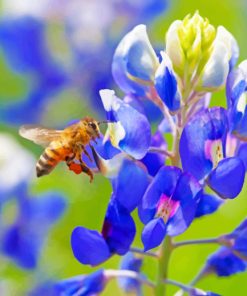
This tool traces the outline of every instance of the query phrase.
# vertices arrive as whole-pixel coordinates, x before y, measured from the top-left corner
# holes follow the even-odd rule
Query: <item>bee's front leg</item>
[[[87,174],[90,178],[90,183],[92,182],[94,177],[93,173],[90,169],[84,162],[80,160],[80,165],[83,172]]]
[[[81,172],[83,172],[87,174],[90,178],[90,183],[92,182],[94,177],[93,173],[90,169],[83,161],[81,155],[81,149],[79,149],[76,154],[76,159],[78,159],[80,163],[81,164],[76,164],[73,166],[78,165],[79,165],[81,170]]]

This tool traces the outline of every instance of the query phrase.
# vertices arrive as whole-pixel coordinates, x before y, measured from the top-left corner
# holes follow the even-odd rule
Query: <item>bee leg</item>
[[[90,178],[90,183],[92,182],[94,177],[93,174],[93,173],[87,165],[81,160],[80,159],[80,164],[82,171],[83,172],[87,174]]]
[[[65,160],[67,165],[69,169],[70,170],[74,172],[76,174],[80,174],[82,171],[81,166],[80,164],[75,162],[74,160],[75,158],[75,154],[70,155],[72,156],[67,156]]]

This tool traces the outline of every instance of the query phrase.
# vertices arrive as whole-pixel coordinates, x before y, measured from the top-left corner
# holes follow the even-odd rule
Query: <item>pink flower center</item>
[[[223,158],[223,153],[222,140],[220,139],[216,140],[207,140],[205,143],[205,155],[207,159],[211,160],[213,164],[213,168],[216,168],[220,160],[221,161]]]
[[[159,217],[163,218],[165,223],[175,214],[179,206],[179,201],[175,201],[170,198],[172,197],[168,197],[164,194],[162,194],[158,203],[157,208],[156,216]]]

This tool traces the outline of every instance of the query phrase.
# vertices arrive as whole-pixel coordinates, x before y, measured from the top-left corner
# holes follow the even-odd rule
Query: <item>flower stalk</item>
[[[163,242],[159,250],[159,256],[158,271],[156,283],[155,292],[155,296],[164,296],[166,293],[166,284],[163,282],[167,279],[168,273],[168,268],[171,255],[173,248],[172,242],[170,237],[168,235]]]

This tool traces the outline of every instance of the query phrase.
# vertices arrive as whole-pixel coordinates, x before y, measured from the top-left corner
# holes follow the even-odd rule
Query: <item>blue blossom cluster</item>
[[[19,125],[25,123],[40,123],[44,118],[47,109],[51,102],[58,98],[66,91],[76,91],[82,101],[92,104],[95,110],[102,111],[101,106],[98,102],[96,94],[100,88],[104,88],[112,84],[112,77],[106,73],[110,73],[111,58],[120,32],[124,32],[142,20],[148,22],[155,16],[164,11],[167,5],[166,0],[159,1],[153,0],[143,3],[137,0],[133,1],[121,1],[111,0],[104,4],[101,0],[86,1],[82,0],[70,1],[62,1],[53,0],[43,1],[39,4],[34,4],[29,0],[21,1],[15,0],[7,1],[3,0],[3,15],[0,22],[0,46],[8,65],[12,71],[24,77],[27,85],[27,92],[14,103],[8,102],[12,98],[4,97],[4,102],[0,109],[1,121],[13,125]],[[55,41],[50,42],[50,33],[56,27],[60,28],[60,36],[58,41],[58,49],[51,44]],[[103,10],[104,14],[99,17],[98,13]],[[100,58],[104,52],[104,59]],[[80,13],[85,10],[88,13]],[[111,29],[116,26],[116,30]]]
[[[10,135],[2,133],[0,136],[2,147],[0,154],[1,159],[0,174],[0,180],[1,184],[0,193],[0,222],[1,255],[11,260],[19,267],[26,270],[32,270],[38,267],[39,263],[40,254],[49,232],[54,223],[60,219],[66,208],[66,201],[63,195],[57,192],[46,192],[38,196],[34,196],[30,194],[29,189],[33,168],[35,161],[32,155],[21,147]],[[19,156],[13,160],[13,155]],[[15,209],[15,211],[11,211],[11,207]]]
[[[79,295],[89,295],[102,290],[109,275],[121,278],[120,285],[127,291],[135,291],[140,293],[142,284],[150,285],[158,295],[163,295],[165,284],[173,284],[191,295],[218,295],[192,287],[196,282],[188,286],[174,281],[167,278],[167,259],[174,248],[190,243],[186,242],[174,243],[173,238],[186,231],[196,218],[213,213],[227,200],[237,198],[243,187],[246,168],[246,127],[245,123],[246,101],[246,90],[245,61],[236,67],[239,49],[235,38],[222,26],[215,28],[197,12],[192,16],[188,15],[182,21],[178,20],[172,23],[167,32],[165,50],[157,55],[151,44],[144,25],[138,25],[127,34],[118,45],[114,54],[112,65],[112,71],[115,81],[124,94],[123,100],[119,98],[112,89],[102,89],[100,94],[108,122],[108,128],[102,141],[92,147],[92,153],[99,171],[111,181],[112,192],[101,230],[91,230],[81,226],[76,227],[71,236],[71,245],[75,258],[83,264],[94,266],[101,264],[114,255],[125,255],[121,270],[116,271],[102,270],[102,280],[89,286],[80,281],[73,287]],[[215,243],[221,245],[219,251],[209,257],[199,277],[212,273],[222,277],[246,270],[246,220],[236,230],[229,234],[205,242]],[[158,274],[156,283],[150,282],[141,272],[142,261],[145,255],[157,257],[162,274]],[[158,107],[163,115],[161,122],[151,130],[151,124],[143,104],[147,100]],[[132,217],[132,212],[137,209],[143,228],[141,236],[144,250],[136,250],[131,247],[136,234],[135,222]],[[212,93],[226,88],[227,108],[221,106],[209,107]],[[172,148],[168,150],[169,144],[165,141],[169,133],[172,138]],[[158,253],[150,253],[150,249],[161,246]],[[70,296],[71,281],[64,288]],[[87,277],[89,281],[99,275],[96,273]],[[133,252],[142,253],[140,258],[134,257]]]

